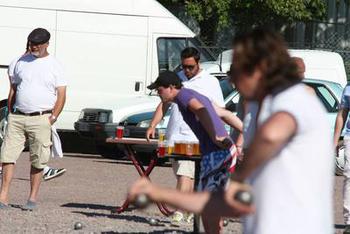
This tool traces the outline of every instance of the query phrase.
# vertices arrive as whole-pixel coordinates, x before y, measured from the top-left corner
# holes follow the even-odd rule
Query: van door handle
[[[135,82],[135,91],[137,91],[137,92],[143,89],[143,82]]]

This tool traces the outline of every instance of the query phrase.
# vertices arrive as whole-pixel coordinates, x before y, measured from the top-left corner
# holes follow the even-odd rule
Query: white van
[[[82,109],[88,107],[95,108],[95,114],[93,121],[112,122],[117,122],[131,114],[153,110],[159,102],[159,98],[155,96],[149,96],[146,87],[158,77],[159,71],[176,68],[180,63],[180,51],[187,46],[198,47],[198,41],[194,38],[195,34],[155,0],[81,0],[77,1],[63,0],[0,0],[0,108],[5,109],[9,85],[6,71],[9,64],[13,59],[24,52],[28,34],[35,28],[39,27],[46,28],[51,34],[49,50],[64,66],[68,82],[67,101],[64,109],[57,122],[57,129],[62,130],[74,130],[74,122],[79,119],[79,115]],[[212,59],[211,55],[205,51],[201,50],[202,60]],[[0,120],[4,119],[4,111],[1,111]]]
[[[306,78],[313,79],[332,81],[339,84],[343,87],[345,87],[347,83],[347,79],[343,59],[338,53],[326,51],[318,50],[289,49],[289,54],[294,57],[299,57],[303,59],[306,67],[305,76]],[[226,73],[230,68],[232,56],[232,50],[224,50],[218,57],[215,62],[206,62],[202,63],[202,67],[203,67],[207,70],[213,74]]]

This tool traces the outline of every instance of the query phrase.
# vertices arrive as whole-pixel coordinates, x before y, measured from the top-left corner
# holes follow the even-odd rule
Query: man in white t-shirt
[[[30,175],[31,185],[30,193],[27,202],[21,209],[32,210],[36,208],[37,197],[42,176],[43,170],[47,165],[50,156],[51,136],[51,125],[56,121],[64,106],[66,94],[66,87],[67,83],[63,74],[63,69],[59,62],[51,55],[47,51],[49,44],[50,34],[46,29],[40,28],[36,28],[29,34],[28,39],[30,53],[23,56],[19,59],[15,67],[8,100],[10,104],[7,129],[3,144],[2,144],[0,160],[3,166],[3,172],[1,189],[0,194],[0,209],[4,209],[8,208],[10,183],[13,175],[15,163],[24,148],[24,144],[27,136],[29,144],[31,167]]]
[[[43,177],[44,181],[50,180],[58,177],[62,175],[66,172],[66,169],[64,168],[55,168],[47,166],[43,169]],[[10,64],[8,68],[8,75],[10,83],[11,85],[14,78],[14,73],[17,62],[24,56],[30,53],[29,43],[27,42],[26,46],[26,50],[24,54],[14,59]],[[11,100],[7,102],[8,110],[12,110],[13,108],[13,103],[10,102],[13,100]],[[2,168],[0,164],[0,175],[2,172]]]

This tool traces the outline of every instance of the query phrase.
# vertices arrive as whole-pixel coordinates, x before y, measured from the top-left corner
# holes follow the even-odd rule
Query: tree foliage
[[[307,21],[317,19],[321,19],[325,16],[326,10],[325,0],[157,0],[167,7],[176,5],[181,6],[185,6],[186,12],[198,21],[201,29],[201,34],[210,41],[210,35],[232,24],[237,26],[237,30],[244,30],[253,26],[260,25],[269,25],[279,27],[284,24],[297,21]]]

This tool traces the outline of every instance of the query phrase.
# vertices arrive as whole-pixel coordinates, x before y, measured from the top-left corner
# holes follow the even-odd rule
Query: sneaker
[[[174,226],[179,226],[181,221],[185,220],[184,219],[184,216],[182,212],[178,211],[175,211],[173,215],[171,217],[171,225]]]
[[[343,234],[350,234],[350,225],[346,225],[346,229],[345,227]]]
[[[51,168],[43,175],[43,179],[46,181],[62,175],[66,172],[66,169],[64,168],[57,169],[53,168]]]

